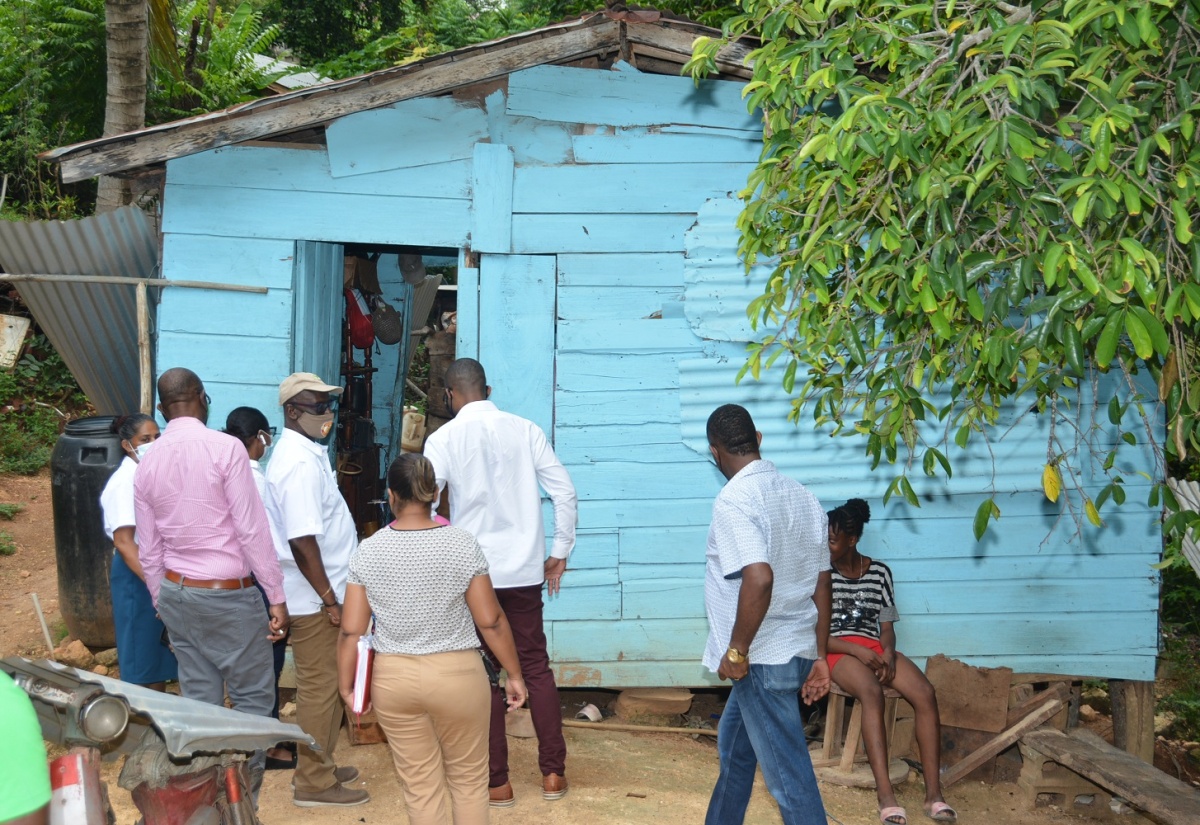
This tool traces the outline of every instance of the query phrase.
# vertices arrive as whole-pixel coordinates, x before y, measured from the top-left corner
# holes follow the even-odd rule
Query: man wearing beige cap
[[[299,807],[350,806],[366,803],[370,796],[361,788],[346,787],[358,778],[357,768],[337,766],[333,757],[344,713],[337,682],[336,649],[349,560],[359,538],[350,512],[339,490],[325,443],[333,428],[336,400],[343,388],[327,384],[313,373],[293,373],[280,384],[279,400],[284,412],[285,428],[275,443],[265,476],[281,509],[290,556],[280,558],[285,595],[292,618],[291,638],[297,681],[297,723],[318,742],[320,752],[300,745],[294,783],[293,803]]]

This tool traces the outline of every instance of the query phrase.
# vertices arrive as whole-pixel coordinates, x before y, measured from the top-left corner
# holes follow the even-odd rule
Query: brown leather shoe
[[[515,803],[515,798],[511,783],[506,782],[503,786],[489,787],[489,803],[491,807],[500,808],[512,807]]]
[[[565,796],[568,790],[568,782],[566,778],[557,774],[552,773],[543,777],[543,798],[549,801],[558,800]]]
[[[336,783],[332,787],[320,792],[305,792],[298,790],[293,791],[293,804],[298,807],[318,807],[325,806],[348,807],[363,804],[371,800],[366,790],[349,788]]]

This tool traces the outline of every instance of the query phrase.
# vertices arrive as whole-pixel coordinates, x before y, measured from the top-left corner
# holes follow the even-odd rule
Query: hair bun
[[[867,502],[860,498],[854,498],[847,501],[845,507],[858,518],[861,523],[866,525],[870,520],[870,508]]]

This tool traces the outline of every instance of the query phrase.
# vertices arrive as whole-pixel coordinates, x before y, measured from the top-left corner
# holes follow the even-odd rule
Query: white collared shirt
[[[323,566],[338,601],[344,598],[350,556],[358,542],[357,531],[350,511],[338,488],[336,475],[328,459],[328,448],[292,430],[284,429],[275,440],[266,473],[270,492],[278,506],[283,530],[284,548],[277,548],[289,613],[293,615],[312,615],[321,609],[322,599],[300,571],[287,541],[307,536],[314,536],[320,549]]]
[[[817,654],[816,632],[817,610],[813,597],[820,573],[831,568],[826,514],[817,498],[801,484],[779,472],[772,462],[760,459],[743,467],[716,496],[707,545],[705,600],[710,631],[704,655],[704,664],[715,673],[729,646],[736,615],[743,567],[756,563],[769,563],[774,577],[770,606],[747,652],[753,664],[783,664],[798,656],[814,660]]]
[[[252,459],[250,464],[256,487],[267,514],[272,539],[277,555],[281,560],[292,553],[285,534],[284,521],[281,509],[260,466],[260,462]]]
[[[449,488],[452,524],[475,535],[488,562],[494,587],[503,588],[539,585],[544,581],[545,542],[539,486],[547,492],[554,503],[555,531],[551,557],[566,559],[574,546],[577,515],[577,496],[568,472],[558,460],[544,433],[533,422],[500,410],[488,400],[466,404],[453,419],[428,437],[423,451],[435,469],[439,489]]]
[[[105,534],[111,539],[118,528],[130,526],[135,526],[134,474],[138,465],[136,461],[127,455],[123,459],[107,482],[100,496],[100,505],[102,510]],[[136,532],[133,540],[136,542]]]

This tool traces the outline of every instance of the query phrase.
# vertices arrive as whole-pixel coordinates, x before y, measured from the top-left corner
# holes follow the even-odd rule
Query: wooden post
[[[1154,720],[1155,697],[1153,681],[1119,680],[1109,680],[1112,707],[1114,734],[1114,745],[1148,763],[1153,764],[1155,743]]]
[[[138,346],[140,387],[139,404],[142,414],[153,415],[152,364],[150,345],[149,316],[147,289],[146,283],[142,282],[136,285],[137,342]]]

